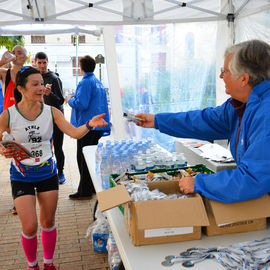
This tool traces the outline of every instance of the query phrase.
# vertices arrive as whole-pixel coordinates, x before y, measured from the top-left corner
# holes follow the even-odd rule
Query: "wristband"
[[[86,123],[86,126],[88,129],[90,131],[95,129],[95,127],[91,127],[89,124],[90,120],[89,119]]]

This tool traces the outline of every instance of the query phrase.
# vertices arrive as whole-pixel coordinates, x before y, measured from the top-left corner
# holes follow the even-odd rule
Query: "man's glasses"
[[[221,74],[225,73],[230,72],[229,70],[224,68],[225,67],[221,67],[220,70]]]
[[[20,73],[22,73],[26,70],[30,68],[29,66],[24,66],[20,69]]]

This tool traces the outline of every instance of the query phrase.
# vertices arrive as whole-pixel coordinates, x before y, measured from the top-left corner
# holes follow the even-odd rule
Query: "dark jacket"
[[[52,84],[51,92],[49,96],[44,95],[44,100],[45,104],[50,105],[55,107],[63,112],[64,95],[63,94],[62,83],[59,77],[53,72],[49,70],[48,73],[42,75],[44,82],[44,86],[47,84]]]

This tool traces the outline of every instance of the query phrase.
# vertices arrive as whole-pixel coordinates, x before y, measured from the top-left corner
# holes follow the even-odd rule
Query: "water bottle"
[[[103,154],[101,163],[100,168],[101,172],[102,186],[102,187],[104,190],[110,188],[110,182],[109,178],[111,171],[108,156],[105,152],[105,154]]]
[[[100,166],[102,158],[103,147],[103,143],[98,143],[95,155],[96,159],[96,173],[100,173]]]
[[[118,153],[117,152],[113,152],[112,155],[112,161],[111,159],[112,163],[111,161],[112,173],[115,174],[121,174],[121,161]]]
[[[141,172],[145,171],[146,167],[145,162],[144,161],[140,159],[140,161],[139,159],[136,165],[136,169],[135,167],[136,172]]]
[[[136,153],[137,153],[136,149],[132,148],[130,151],[131,158],[130,159],[130,166],[131,172],[135,172],[136,157]]]
[[[14,140],[13,136],[7,132],[5,130],[2,134],[2,141],[10,140]]]
[[[183,153],[177,153],[176,157],[175,166],[176,167],[183,167],[187,165],[187,161]]]
[[[12,53],[8,52],[5,54],[5,58],[7,59],[11,59],[16,60],[16,55]]]
[[[154,168],[154,164],[153,160],[151,156],[148,156],[146,159],[146,170],[148,171],[153,169]]]
[[[129,170],[130,166],[129,160],[128,157],[128,153],[126,150],[122,152],[121,164],[122,168],[122,172],[127,172]]]
[[[121,258],[115,241],[113,237],[112,233],[110,233],[109,236],[107,244],[108,256],[108,261],[110,265],[110,269],[113,270],[117,270],[119,265],[121,261]]]

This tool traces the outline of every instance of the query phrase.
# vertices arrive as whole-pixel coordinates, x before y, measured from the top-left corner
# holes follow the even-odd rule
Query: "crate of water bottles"
[[[112,174],[132,173],[141,172],[158,169],[169,169],[182,167],[188,165],[183,153],[170,153],[152,141],[154,140],[150,138],[148,139],[144,139],[138,140],[134,139],[115,141],[107,140],[106,143],[99,143],[96,151],[96,172],[101,174],[102,178],[102,185],[103,189],[108,189],[110,186],[109,176]]]

